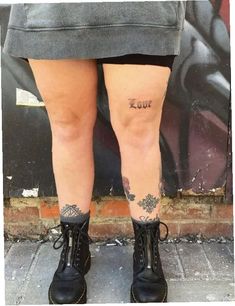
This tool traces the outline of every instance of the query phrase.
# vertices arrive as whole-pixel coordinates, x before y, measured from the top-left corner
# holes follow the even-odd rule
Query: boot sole
[[[87,300],[87,288],[86,286],[81,296],[76,302],[70,303],[73,304],[86,304]],[[85,268],[84,275],[87,274],[90,269],[91,265],[91,255],[89,255],[85,264]],[[59,304],[55,302],[54,302],[51,297],[50,290],[50,289],[49,287],[48,296],[49,304]]]
[[[137,300],[134,296],[133,292],[132,291],[132,287],[131,290],[130,299],[131,303],[142,303],[142,302]],[[167,301],[167,292],[166,295],[164,297],[162,301],[159,302],[161,303],[166,303]]]

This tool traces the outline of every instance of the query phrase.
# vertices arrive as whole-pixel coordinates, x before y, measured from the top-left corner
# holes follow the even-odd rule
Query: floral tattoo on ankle
[[[130,201],[134,201],[135,197],[135,195],[131,193],[130,192],[130,188],[129,179],[125,177],[122,177],[122,180],[124,191],[128,200]]]
[[[150,194],[148,194],[145,198],[137,203],[137,205],[138,205],[143,208],[146,212],[150,213],[154,212],[153,211],[156,207],[160,200],[160,198],[157,198]]]

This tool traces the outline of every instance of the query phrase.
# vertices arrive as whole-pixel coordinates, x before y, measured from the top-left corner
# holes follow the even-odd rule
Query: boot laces
[[[75,243],[75,247],[73,246],[71,255],[73,259],[74,261],[75,259],[75,265],[78,269],[78,264],[80,260],[80,258],[79,254],[81,249],[80,250],[80,245],[81,241],[86,244],[89,245],[89,243],[93,241],[92,240],[86,231],[84,231],[83,227],[85,226],[85,222],[82,226],[82,227],[75,223],[72,227],[67,224],[63,226],[60,224],[53,228],[61,228],[61,233],[58,238],[54,241],[53,246],[53,248],[57,250],[63,246],[63,249],[60,257],[61,263],[66,261],[66,255],[69,245],[69,239],[70,239],[69,235],[69,231],[76,233],[74,236],[72,233],[72,239]],[[63,238],[64,239],[60,240],[62,236]],[[72,244],[73,245],[73,241]]]
[[[69,226],[65,226],[64,230],[61,224],[60,224],[56,226],[51,229],[61,228],[61,233],[58,238],[54,241],[53,246],[54,249],[58,249],[62,247],[63,245],[67,245],[66,244],[67,239],[66,238],[68,235],[69,230],[71,230],[71,227]],[[88,234],[88,233],[83,230],[83,228],[84,224],[81,228],[79,225],[75,224],[74,227],[75,232],[79,233],[78,234],[77,242],[79,243],[80,239],[84,242],[84,243],[88,244],[92,242],[92,240]],[[63,238],[63,240],[61,242],[60,240],[62,236]],[[59,242],[59,246],[56,245],[58,241]],[[88,238],[86,239],[81,239],[82,238]]]
[[[169,230],[168,231],[168,226],[163,222],[159,221],[159,228],[158,226],[156,233],[157,231],[157,235],[156,236],[154,235],[152,230],[150,229],[155,229],[156,224],[147,224],[140,228],[140,229],[137,235],[136,240],[140,240],[138,239],[143,236],[141,235],[146,232],[147,232],[148,228],[149,229],[154,239],[156,239],[156,238],[160,240],[161,241],[163,241],[167,239]],[[160,234],[160,224],[164,225],[166,230],[166,233],[164,237],[162,238]]]
[[[157,244],[158,240],[163,241],[167,239],[169,230],[168,231],[168,226],[163,222],[159,221],[159,225],[157,227],[156,234],[155,236],[154,232],[156,228],[156,224],[147,224],[140,228],[137,235],[135,240],[136,240],[140,249],[140,261],[143,262],[144,260],[144,256],[146,256],[145,252],[146,240],[146,235],[142,235],[148,232],[148,230],[150,231],[151,239],[153,243],[154,249],[154,254],[155,254],[154,258],[155,264],[157,261],[157,252],[158,254],[157,247],[158,249]],[[161,237],[160,232],[160,226],[161,224],[165,226],[166,232],[165,236],[163,237]]]

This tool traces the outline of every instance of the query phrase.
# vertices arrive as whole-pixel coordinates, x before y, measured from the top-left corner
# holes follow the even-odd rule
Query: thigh
[[[117,125],[126,126],[133,122],[143,124],[160,124],[160,119],[164,100],[166,92],[171,71],[169,67],[150,65],[120,64],[103,64],[105,84],[108,95],[110,107],[110,115],[112,123],[115,127]]]
[[[67,59],[60,60],[28,59],[31,68],[35,79],[36,84],[44,102],[49,116],[52,122],[59,121],[72,121],[82,117],[86,113],[89,117],[88,113],[92,116],[96,109],[97,81],[97,64],[95,60]]]

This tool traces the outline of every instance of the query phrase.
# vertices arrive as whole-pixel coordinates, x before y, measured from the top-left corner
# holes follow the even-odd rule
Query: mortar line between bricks
[[[180,271],[182,276],[182,280],[185,280],[186,276],[185,272],[180,256],[178,252],[177,246],[175,244],[174,246],[176,253],[176,257]]]
[[[204,255],[210,271],[213,277],[214,279],[216,275],[215,273],[208,257],[205,251],[203,244],[201,244],[203,252]]]
[[[36,250],[33,258],[30,265],[24,281],[17,295],[16,300],[16,305],[22,304],[21,303],[23,299],[24,301],[25,293],[26,291],[32,275],[38,260],[40,252],[40,250],[42,246],[42,244],[39,244]]]

